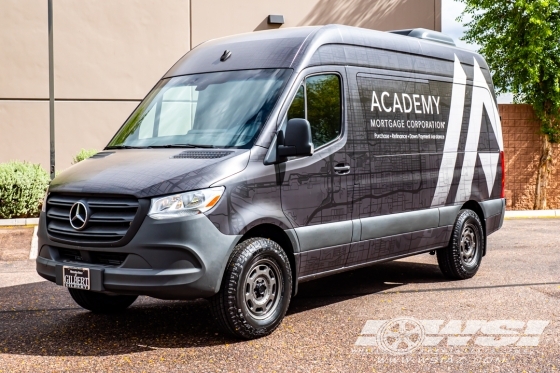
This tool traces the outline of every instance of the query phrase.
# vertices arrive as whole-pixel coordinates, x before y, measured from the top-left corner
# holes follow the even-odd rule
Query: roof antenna
[[[225,61],[230,58],[232,54],[231,51],[227,50],[226,49],[220,58],[220,61],[224,62]]]

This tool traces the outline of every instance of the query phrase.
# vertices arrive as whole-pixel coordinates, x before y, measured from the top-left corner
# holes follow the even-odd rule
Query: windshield
[[[198,74],[171,78],[160,81],[133,113],[110,142],[107,148],[186,147],[228,147],[247,148],[251,146],[274,106],[291,71],[284,69],[263,69],[259,70],[233,71]]]

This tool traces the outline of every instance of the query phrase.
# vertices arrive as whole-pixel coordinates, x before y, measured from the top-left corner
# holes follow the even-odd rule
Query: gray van
[[[377,263],[427,252],[437,253],[438,264],[448,279],[466,279],[475,275],[487,250],[486,237],[502,226],[505,208],[503,138],[489,66],[480,55],[455,47],[452,40],[441,33],[420,29],[385,32],[335,25],[256,32],[208,41],[189,52],[172,67],[134,111],[103,151],[67,170],[52,181],[40,216],[37,270],[41,277],[68,288],[71,296],[82,308],[101,313],[123,311],[141,294],[161,299],[209,298],[214,317],[224,330],[243,338],[254,338],[270,334],[281,322],[301,282]]]

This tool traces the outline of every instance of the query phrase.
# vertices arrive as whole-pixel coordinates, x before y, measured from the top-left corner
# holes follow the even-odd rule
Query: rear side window
[[[287,119],[300,118],[306,119],[310,122],[312,133],[313,144],[316,149],[334,140],[340,135],[342,122],[341,91],[341,85],[339,76],[335,74],[312,75],[305,80],[299,89],[288,111]]]

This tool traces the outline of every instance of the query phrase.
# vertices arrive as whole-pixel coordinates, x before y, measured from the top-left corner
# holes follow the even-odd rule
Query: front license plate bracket
[[[76,267],[70,266],[63,266],[63,286],[70,288],[78,289],[83,290],[90,290],[91,279],[90,272],[89,268]]]

